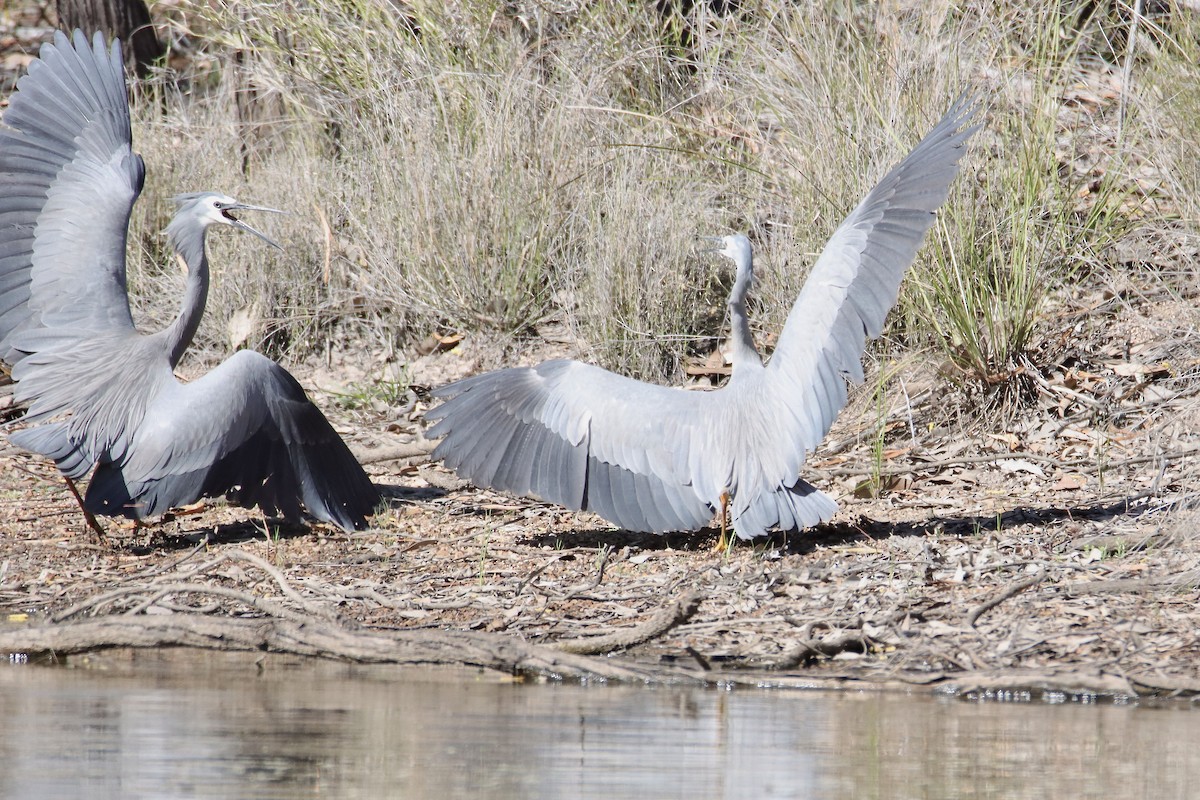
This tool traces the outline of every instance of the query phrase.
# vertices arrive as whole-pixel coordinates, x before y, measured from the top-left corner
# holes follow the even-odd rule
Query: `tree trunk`
[[[122,39],[124,47],[124,54],[127,65],[131,66],[139,77],[144,77],[151,64],[165,55],[166,49],[158,39],[151,22],[150,15],[144,0],[58,0],[57,7],[60,28],[69,33],[78,27],[90,38],[93,31],[101,31],[110,37]]]

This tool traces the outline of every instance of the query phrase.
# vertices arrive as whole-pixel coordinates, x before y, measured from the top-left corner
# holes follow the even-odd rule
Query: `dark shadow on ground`
[[[521,537],[516,540],[517,544],[534,547],[550,548],[558,550],[576,548],[598,548],[607,547],[616,550],[626,547],[642,550],[674,550],[695,551],[712,550],[716,545],[719,532],[718,528],[706,528],[695,531],[660,534],[608,529],[585,529]]]
[[[315,526],[320,526],[320,530],[338,530],[310,518],[303,522],[294,522],[279,518],[262,518],[255,510],[249,509],[247,518],[236,522],[190,528],[186,518],[179,520],[177,525],[170,524],[178,519],[169,512],[160,521],[148,524],[128,534],[109,535],[109,540],[117,549],[125,549],[135,555],[146,555],[155,550],[186,550],[206,541],[211,544],[233,544],[268,539],[276,541],[301,537],[312,534]],[[439,498],[446,494],[444,490],[433,487],[425,488],[409,488],[389,485],[375,484],[383,502],[389,508],[396,508],[416,502]]]
[[[1139,514],[1146,508],[1146,498],[1129,498],[1088,504],[1039,508],[1021,507],[997,515],[983,516],[933,516],[921,521],[892,522],[860,516],[856,521],[820,525],[798,532],[774,532],[768,536],[753,540],[736,542],[733,549],[779,550],[781,554],[804,555],[821,546],[836,546],[894,537],[921,537],[939,533],[965,537],[1025,525],[1044,525],[1066,519],[1104,520]],[[692,532],[657,534],[607,529],[588,529],[527,537],[518,540],[519,544],[556,549],[609,547],[615,549],[626,547],[647,550],[713,550],[720,532],[715,526]]]
[[[187,520],[178,521],[178,525],[169,525],[176,519],[168,513],[159,523],[151,523],[125,535],[114,535],[110,532],[108,539],[114,548],[128,551],[131,555],[147,555],[155,551],[172,551],[189,550],[201,544],[220,544],[243,543],[268,539],[276,541],[302,537],[310,534],[312,530],[307,524],[273,518],[251,517],[240,521],[213,525],[190,526]]]
[[[446,496],[448,492],[444,489],[433,486],[415,488],[375,483],[375,487],[379,492],[382,500],[388,507],[393,509],[419,502],[424,502],[439,499]]]

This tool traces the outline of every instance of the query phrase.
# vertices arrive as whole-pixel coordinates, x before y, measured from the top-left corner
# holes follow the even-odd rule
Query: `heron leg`
[[[82,497],[78,491],[72,479],[64,475],[63,477],[70,491],[80,508],[89,527],[97,536],[102,543],[107,541],[105,532],[98,522],[95,517],[87,508]]]
[[[722,491],[720,498],[721,503],[720,522],[720,536],[714,549],[718,553],[724,553],[729,547],[731,543],[727,540],[728,528],[728,509],[730,497],[728,491]]]

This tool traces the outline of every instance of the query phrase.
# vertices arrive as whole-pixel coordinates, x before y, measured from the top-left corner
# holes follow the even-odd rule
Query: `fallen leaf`
[[[1015,434],[1006,432],[1001,434],[987,434],[988,438],[1001,442],[1007,445],[1010,451],[1014,451],[1020,448],[1021,441]]]
[[[1086,475],[1072,473],[1068,473],[1062,475],[1057,482],[1053,485],[1052,489],[1056,491],[1065,490],[1077,490],[1086,486],[1088,479]]]
[[[252,303],[234,311],[227,323],[227,335],[231,349],[236,350],[243,346],[250,338],[258,328],[260,320],[260,312],[258,303]]]
[[[1003,474],[1014,474],[1018,472],[1025,472],[1043,478],[1047,477],[1043,469],[1031,461],[1024,459],[1004,459],[996,462]]]

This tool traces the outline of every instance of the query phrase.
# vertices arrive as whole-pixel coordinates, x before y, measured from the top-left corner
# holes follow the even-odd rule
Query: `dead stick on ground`
[[[316,616],[334,619],[338,617],[338,613],[318,603],[308,601],[294,589],[279,570],[263,559],[249,552],[238,550],[228,550],[223,552],[219,558],[225,560],[238,560],[254,565],[271,576],[284,594],[307,612]]]
[[[814,467],[812,471],[835,477],[848,477],[873,472],[883,477],[901,476],[919,472],[926,472],[961,466],[966,466],[1010,460],[1022,460],[1045,464],[1065,469],[1073,469],[1088,474],[1159,461],[1166,463],[1191,456],[1200,455],[1200,448],[1188,448],[1179,450],[1134,457],[1100,464],[1094,459],[1081,459],[1065,460],[1039,454],[1025,452],[997,453],[926,462],[913,461],[908,465],[882,468],[876,471],[867,466],[827,468]]]
[[[0,653],[24,653],[34,657],[56,657],[117,647],[150,647],[181,646],[228,651],[263,651],[368,663],[419,665],[466,665],[519,674],[537,674],[560,678],[599,678],[640,682],[659,680],[702,682],[699,672],[677,668],[647,668],[565,652],[525,642],[517,637],[473,631],[435,630],[355,630],[313,619],[243,618],[181,613],[161,616],[112,616],[57,625],[0,629]]]
[[[754,665],[764,669],[779,670],[792,669],[819,656],[830,658],[845,652],[866,652],[872,640],[862,629],[838,633],[823,639],[814,638],[812,633],[815,628],[830,629],[834,627],[823,621],[806,622],[801,627],[801,641],[776,657],[765,661],[759,660]],[[800,624],[796,621],[789,619],[792,624]],[[752,662],[747,662],[746,666],[751,666]],[[904,617],[910,612],[904,611]]]
[[[581,655],[596,655],[630,647],[654,639],[674,627],[684,622],[694,614],[701,600],[701,592],[693,590],[686,593],[673,603],[664,608],[644,623],[633,628],[620,630],[608,635],[579,639],[561,640],[553,644],[554,648],[563,652]]]
[[[415,442],[371,450],[355,448],[353,452],[358,461],[362,464],[372,464],[387,461],[426,456],[434,449],[435,443],[423,439]]]
[[[1068,598],[1087,594],[1106,593],[1120,593],[1150,591],[1177,590],[1181,591],[1194,588],[1200,584],[1200,570],[1191,570],[1167,577],[1131,578],[1072,582],[1062,585],[1061,589]]]
[[[252,594],[229,588],[196,583],[152,583],[142,586],[129,586],[103,593],[87,599],[51,617],[52,622],[61,622],[84,611],[96,608],[113,600],[136,595],[149,595],[148,599],[141,600],[134,610],[139,613],[167,595],[176,594],[195,594],[215,596],[240,602],[257,610],[272,616],[297,622],[310,619],[307,615],[295,612]],[[128,611],[124,615],[133,613]]]
[[[1021,581],[1012,584],[994,597],[987,600],[972,609],[967,617],[967,625],[973,627],[981,616],[1007,600],[1043,581],[1047,575],[1043,567],[1034,575]]]
[[[551,558],[528,574],[520,583],[514,593],[514,598],[520,595],[524,588],[528,585],[552,565],[561,561],[562,556],[556,555]]]

